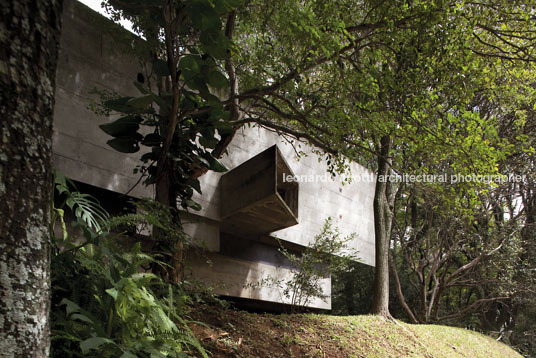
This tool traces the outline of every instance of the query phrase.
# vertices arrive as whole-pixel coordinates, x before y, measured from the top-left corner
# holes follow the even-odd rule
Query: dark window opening
[[[79,192],[83,194],[89,194],[98,201],[100,205],[110,216],[110,217],[124,215],[131,213],[136,213],[136,208],[133,202],[133,198],[128,196],[105,189],[73,180],[72,182],[75,187],[70,186],[70,190],[73,192]],[[65,204],[66,194],[59,194],[56,189],[54,192],[54,206],[64,210],[64,221],[69,227],[71,222],[75,222],[76,218],[74,212]],[[123,227],[119,227],[113,230],[115,232],[125,232],[128,234],[134,234],[135,232],[134,228]]]

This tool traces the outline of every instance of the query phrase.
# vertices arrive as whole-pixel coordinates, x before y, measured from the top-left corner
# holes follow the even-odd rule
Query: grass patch
[[[211,353],[213,357],[261,357],[265,358],[288,357],[328,357],[332,358],[363,357],[371,358],[396,357],[446,357],[496,358],[521,357],[517,352],[507,346],[479,333],[458,328],[433,325],[413,325],[394,322],[370,315],[340,317],[324,315],[302,314],[290,315],[256,314],[232,310],[208,308],[202,306],[194,309],[195,319],[206,324],[206,329],[212,333],[199,336],[202,343]]]

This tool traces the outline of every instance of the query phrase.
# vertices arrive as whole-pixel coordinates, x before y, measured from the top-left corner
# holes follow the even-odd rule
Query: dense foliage
[[[56,229],[62,233],[56,237],[52,226],[51,233],[55,250],[51,260],[52,283],[51,321],[52,333],[52,357],[77,357],[88,356],[111,357],[188,357],[193,349],[206,358],[206,353],[188,327],[184,317],[189,297],[182,285],[166,283],[157,275],[147,271],[149,263],[166,264],[141,251],[141,243],[135,241],[135,236],[126,236],[116,230],[120,227],[125,228],[152,225],[164,227],[169,214],[165,209],[150,201],[139,203],[142,208],[151,210],[144,215],[132,214],[109,219],[94,197],[77,192],[61,175],[56,175],[56,187],[59,197],[67,205],[59,204],[52,210],[62,215],[57,215]],[[64,208],[72,211],[76,220],[67,225],[63,219]],[[185,235],[181,232],[173,233],[172,226],[167,225],[167,235]]]
[[[138,118],[128,134],[138,142],[152,146],[152,153],[144,158],[157,162],[153,173],[159,201],[173,206],[175,190],[163,173],[180,173],[174,184],[188,195],[180,203],[188,207],[188,197],[195,189],[195,179],[221,155],[238,127],[253,123],[315,145],[325,155],[333,173],[346,170],[345,160],[357,160],[380,175],[428,174],[467,175],[527,174],[527,182],[496,185],[479,181],[448,183],[378,183],[375,195],[376,267],[373,312],[389,316],[389,292],[394,290],[398,299],[397,312],[414,322],[443,321],[495,332],[504,339],[514,329],[516,317],[521,320],[534,293],[534,138],[534,2],[507,1],[464,2],[460,1],[269,1],[230,2],[156,1],[143,5],[137,1],[109,1],[117,16],[129,18],[153,46],[153,70],[160,77],[153,85],[158,91],[140,86],[142,97],[121,99],[107,105],[141,103],[152,119],[144,122]],[[139,123],[157,123],[154,144],[135,132]],[[205,133],[202,128],[207,122],[210,129]]]

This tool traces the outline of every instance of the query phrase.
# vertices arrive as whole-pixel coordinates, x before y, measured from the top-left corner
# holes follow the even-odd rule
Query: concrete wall
[[[124,52],[125,46],[118,46],[118,40],[125,39],[135,41],[135,37],[124,30],[119,38],[110,36],[111,31],[117,33],[118,28],[108,20],[77,1],[67,0],[64,4],[63,25],[57,69],[56,82],[55,112],[53,142],[53,158],[56,168],[75,180],[122,193],[127,192],[138,180],[132,173],[133,169],[138,163],[139,153],[128,156],[115,151],[105,143],[109,139],[98,126],[112,120],[97,115],[88,108],[91,100],[98,100],[98,96],[89,94],[94,87],[126,95],[138,95],[139,91],[133,85],[137,75],[142,70],[136,57]],[[137,197],[152,195],[152,190],[139,185],[130,194]]]
[[[97,126],[109,120],[95,115],[88,107],[91,98],[97,99],[88,93],[94,86],[114,91],[124,95],[138,95],[133,83],[141,67],[126,45],[139,41],[132,35],[117,30],[109,21],[74,0],[66,0],[65,5],[63,29],[58,66],[53,149],[55,167],[72,179],[121,193],[128,191],[139,178],[132,172],[141,153],[129,155],[118,153],[106,145],[108,138]],[[275,236],[297,247],[306,246],[320,230],[326,218],[331,216],[343,235],[357,234],[351,245],[365,264],[374,265],[374,232],[372,207],[375,183],[355,182],[343,185],[338,178],[335,182],[302,182],[299,189],[298,218],[300,224],[275,232],[256,247],[257,252],[265,250],[267,258],[277,251]],[[193,198],[204,207],[200,212],[184,215],[186,231],[198,242],[204,242],[208,252],[206,257],[214,263],[207,267],[205,258],[195,256],[190,263],[194,277],[214,285],[216,292],[226,295],[258,299],[276,302],[284,302],[279,293],[267,288],[253,289],[243,287],[248,283],[259,280],[269,274],[287,278],[291,271],[273,262],[261,262],[254,258],[225,256],[220,240],[220,173],[210,172],[200,178],[203,194]],[[275,133],[256,127],[239,130],[228,149],[228,154],[221,159],[222,163],[232,169],[276,143],[292,171],[298,176],[321,175],[327,173],[327,164],[311,152],[311,148],[301,142],[300,150],[309,154],[297,159],[294,147]],[[139,185],[129,194],[136,197],[152,196],[153,189]],[[350,167],[354,176],[370,172],[354,162]],[[310,306],[329,309],[331,303],[317,300]],[[330,278],[323,280],[324,293],[330,292]],[[110,32],[121,33],[120,40],[111,36]]]
[[[343,235],[349,235],[355,233],[356,237],[350,245],[357,250],[362,261],[367,264],[374,265],[374,233],[373,210],[374,182],[359,182],[355,181],[349,184],[342,184],[340,176],[332,182],[303,182],[299,183],[298,225],[272,233],[276,237],[305,247],[321,229],[327,217],[331,217]],[[273,145],[277,144],[282,154],[296,176],[315,176],[327,173],[327,164],[311,151],[309,146],[303,143],[299,149],[308,154],[304,157],[297,158],[293,146],[275,133],[258,127],[242,128],[237,134],[228,148],[228,154],[222,158],[221,162],[229,168],[233,168]],[[220,205],[219,184],[220,173],[210,172],[201,177],[201,184],[203,195],[196,194],[194,200],[200,202],[203,208],[198,215],[215,220],[219,220]],[[356,177],[371,173],[356,163],[351,163],[351,174]]]

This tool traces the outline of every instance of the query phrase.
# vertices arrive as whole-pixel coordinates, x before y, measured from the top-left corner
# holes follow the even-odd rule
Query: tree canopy
[[[157,183],[157,196],[162,202],[173,205],[177,187],[183,188],[182,206],[189,207],[192,188],[197,190],[196,178],[208,169],[224,169],[215,164],[239,127],[252,123],[310,143],[324,153],[333,173],[345,171],[347,159],[357,161],[380,174],[500,174],[506,160],[517,152],[530,157],[533,150],[524,129],[534,96],[534,4],[529,2],[399,1],[307,1],[154,1],[150,2],[110,0],[107,5],[116,16],[131,19],[150,44],[154,78],[139,98],[120,99],[120,105],[138,104],[154,118],[142,123],[156,126],[155,135],[148,139],[130,132],[128,140],[152,146],[153,154],[145,157],[152,180]],[[392,183],[377,183],[375,199],[376,245],[376,312],[388,315],[388,255],[392,223],[396,218],[396,195],[403,198],[408,194]],[[494,187],[473,181],[449,186],[427,183],[417,190],[438,197],[437,207],[446,215],[454,212],[470,222],[485,205],[482,196]],[[159,92],[147,92],[152,84]],[[172,158],[183,159],[178,166]],[[505,129],[505,117],[511,126]]]

